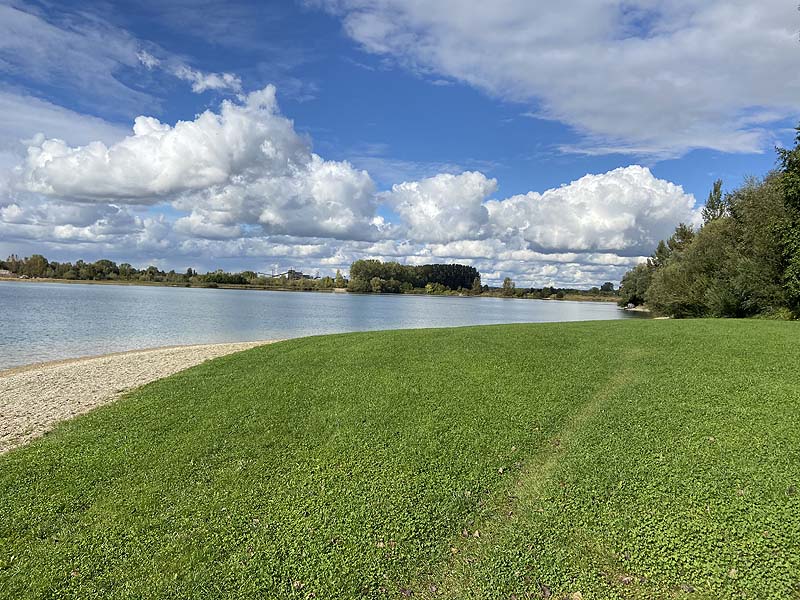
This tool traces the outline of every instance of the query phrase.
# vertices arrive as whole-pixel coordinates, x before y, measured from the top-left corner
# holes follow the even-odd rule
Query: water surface
[[[355,295],[343,293],[316,293],[79,284],[0,282],[0,370],[30,363],[168,345],[260,340],[352,331],[510,323],[618,319],[634,316],[609,303],[398,295]]]

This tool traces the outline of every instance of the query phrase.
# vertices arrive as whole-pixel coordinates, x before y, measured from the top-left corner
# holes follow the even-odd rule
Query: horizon
[[[371,7],[354,0],[312,0],[264,5],[255,2],[143,3],[140,8],[96,2],[53,4],[1,0],[0,5],[0,107],[0,256],[41,254],[59,262],[106,259],[168,270],[319,270],[324,277],[364,257],[407,264],[456,263],[474,266],[493,287],[509,275],[519,286],[585,289],[621,278],[681,222],[700,224],[700,210],[716,178],[729,190],[775,167],[774,146],[789,146],[799,117],[800,84],[782,75],[797,68],[797,7],[773,0],[755,8],[746,2],[668,3],[573,1],[572,10],[511,0],[484,8],[447,0],[425,10],[409,0],[393,0]]]

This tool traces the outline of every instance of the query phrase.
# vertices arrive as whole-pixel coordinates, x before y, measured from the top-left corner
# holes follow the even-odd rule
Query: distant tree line
[[[761,179],[751,178],[736,190],[723,194],[721,181],[715,181],[703,211],[703,224],[698,230],[681,223],[669,239],[661,241],[652,256],[623,277],[620,288],[620,304],[646,305],[657,314],[678,317],[761,317],[790,318],[800,316],[800,128],[798,126],[794,149],[777,149],[779,167]]]
[[[0,260],[0,270],[7,270],[20,277],[85,281],[107,281],[157,283],[168,285],[176,285],[206,287],[233,286],[246,286],[279,289],[318,290],[328,290],[337,287],[346,288],[346,281],[337,270],[337,278],[327,277],[312,279],[308,278],[294,279],[285,276],[269,277],[250,271],[231,273],[219,270],[202,274],[191,268],[183,272],[165,271],[152,265],[139,270],[128,263],[117,264],[113,261],[104,259],[93,262],[79,260],[74,263],[51,261],[39,253],[29,257],[21,258],[13,254],[5,260]]]
[[[488,288],[483,291],[483,295],[502,297],[509,297],[531,299],[581,300],[601,300],[616,301],[618,294],[614,287],[613,282],[605,282],[600,287],[596,286],[589,289],[565,288],[550,286],[545,286],[540,288],[532,287],[518,287],[511,278],[506,277],[500,288]]]
[[[19,276],[24,276],[32,278],[43,278],[92,281],[135,281],[182,283],[197,274],[189,268],[186,273],[177,273],[173,270],[166,272],[152,265],[142,269],[138,269],[127,263],[118,264],[113,261],[104,259],[93,262],[86,262],[80,259],[74,263],[51,261],[39,254],[35,254],[29,257],[21,258],[16,255],[11,255],[5,260],[0,260],[0,269],[4,269]]]
[[[359,260],[352,263],[349,280],[338,269],[334,277],[291,277],[286,274],[271,277],[251,271],[231,273],[220,269],[202,274],[191,268],[183,272],[165,271],[153,265],[140,269],[128,263],[119,264],[107,259],[90,262],[79,260],[74,263],[51,261],[38,253],[24,259],[12,254],[5,260],[0,260],[0,270],[7,270],[19,277],[81,281],[105,281],[203,287],[227,286],[285,290],[328,291],[336,288],[365,293],[407,293],[479,295],[535,299],[609,299],[617,295],[611,282],[586,290],[547,286],[540,288],[517,287],[511,278],[506,277],[501,288],[482,285],[480,273],[473,267],[459,264],[434,264],[413,266],[375,260]]]
[[[561,288],[546,286],[541,288],[525,287],[518,288],[510,277],[505,278],[501,287],[492,287],[482,284],[480,274],[474,267],[458,264],[405,265],[395,262],[383,262],[373,259],[355,261],[351,266],[350,277],[347,287],[348,291],[364,293],[415,293],[477,295],[534,299],[571,299],[616,300],[617,293],[612,282],[605,282],[600,286],[589,289]]]
[[[393,293],[410,292],[415,289],[424,289],[429,293],[443,293],[449,291],[467,291],[478,293],[482,291],[480,275],[475,267],[458,264],[432,264],[415,266],[369,259],[355,261],[350,267],[350,277],[347,289],[352,292],[373,293]]]

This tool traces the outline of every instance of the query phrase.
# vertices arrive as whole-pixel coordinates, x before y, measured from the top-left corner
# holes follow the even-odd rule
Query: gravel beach
[[[127,391],[214,358],[273,342],[269,341],[213,344],[160,348],[34,365],[0,372],[0,454],[22,445],[53,428],[57,423],[111,402]]]

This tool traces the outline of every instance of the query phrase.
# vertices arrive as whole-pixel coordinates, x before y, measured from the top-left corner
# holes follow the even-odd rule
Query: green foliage
[[[349,292],[362,293],[369,293],[373,290],[370,284],[370,281],[359,277],[353,277],[351,276],[348,282],[347,289]]]
[[[800,125],[796,129],[795,145],[793,149],[776,148],[776,150],[781,171],[783,173],[782,184],[787,205],[788,208],[795,211],[800,211]]]
[[[636,321],[527,325],[351,334],[294,340],[211,361],[136,391],[117,402],[59,426],[53,433],[0,458],[0,598],[327,598],[542,598],[558,598],[613,599],[689,597],[706,599],[796,598],[800,579],[800,435],[795,421],[800,405],[798,322]]]
[[[638,303],[643,299],[656,313],[678,317],[708,316],[719,317],[745,317],[763,315],[785,315],[788,309],[800,315],[800,181],[800,148],[778,150],[781,171],[768,174],[763,180],[749,178],[744,185],[723,197],[721,180],[715,182],[703,212],[704,226],[697,232],[682,223],[667,241],[661,241],[646,266],[638,266],[623,277],[620,304]],[[796,143],[800,144],[800,129]]]
[[[645,295],[650,285],[653,268],[650,264],[644,263],[638,265],[624,275],[620,284],[618,305],[625,307],[630,304],[637,306],[644,304],[645,300]]]
[[[788,216],[787,222],[780,233],[783,245],[783,257],[786,266],[784,274],[784,284],[789,305],[795,313],[800,315],[800,128],[798,126],[794,149],[777,149],[781,173],[781,184],[785,199]]]
[[[432,295],[441,295],[446,293],[450,290],[440,283],[429,283],[425,285],[425,293]]]
[[[725,216],[727,209],[726,203],[722,193],[722,180],[719,179],[714,182],[713,187],[709,195],[706,203],[702,210],[702,215],[704,223],[706,224],[714,220]]]
[[[350,273],[351,282],[356,279],[361,281],[347,288],[354,292],[356,287],[360,291],[368,291],[375,286],[375,293],[398,293],[407,289],[420,288],[426,288],[428,284],[437,284],[446,290],[470,289],[474,287],[476,278],[480,287],[480,275],[474,267],[457,264],[435,264],[416,266],[400,264],[396,262],[388,262],[384,263],[378,260],[356,260],[351,266]],[[371,284],[376,279],[380,280],[380,286]],[[370,284],[366,287],[363,282]]]
[[[211,288],[223,286],[247,286],[265,288],[299,290],[330,290],[336,287],[344,287],[348,284],[337,270],[338,279],[327,277],[318,278],[300,277],[288,278],[285,274],[279,277],[271,277],[261,276],[253,271],[245,271],[238,273],[230,273],[222,270],[201,274],[189,267],[184,273],[177,273],[173,270],[167,272],[151,265],[144,269],[138,269],[127,263],[118,264],[110,260],[102,259],[90,264],[82,260],[71,263],[50,262],[43,255],[35,255],[21,259],[14,254],[5,261],[0,261],[5,268],[20,276],[24,275],[33,278],[45,278],[86,281],[140,282],[189,286],[193,285]]]
[[[503,295],[509,297],[514,295],[516,286],[512,279],[509,277],[505,277],[503,281],[502,287],[502,291]]]
[[[347,288],[347,282],[339,269],[337,268],[334,280],[334,288]]]

